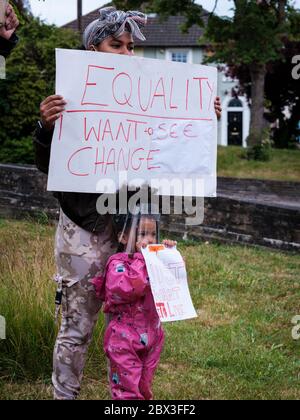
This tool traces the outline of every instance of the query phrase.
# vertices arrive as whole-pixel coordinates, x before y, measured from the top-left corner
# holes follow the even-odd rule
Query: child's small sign
[[[168,322],[184,320],[196,318],[197,316],[190,294],[188,284],[185,263],[180,253],[176,248],[168,248],[163,245],[150,245],[141,251],[145,259],[150,280],[153,295],[157,311],[162,322]]]

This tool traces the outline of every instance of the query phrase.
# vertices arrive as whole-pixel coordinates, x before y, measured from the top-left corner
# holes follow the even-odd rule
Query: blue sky
[[[39,16],[48,23],[55,24],[59,26],[75,19],[76,17],[77,0],[30,0],[31,7],[34,15]],[[83,13],[85,14],[99,7],[99,8],[109,0],[83,0]],[[230,10],[233,4],[233,0],[219,0],[219,5],[217,11],[218,14],[223,15],[230,15]],[[198,3],[203,5],[208,11],[212,11],[216,0],[199,0]],[[300,0],[295,0],[296,5],[300,10]]]

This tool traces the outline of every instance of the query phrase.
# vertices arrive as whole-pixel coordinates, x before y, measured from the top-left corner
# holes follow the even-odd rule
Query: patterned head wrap
[[[83,36],[83,43],[87,51],[91,45],[97,45],[110,36],[119,37],[126,31],[130,32],[134,36],[143,41],[146,39],[142,33],[140,28],[145,26],[147,22],[147,16],[141,12],[135,11],[130,11],[126,12],[117,10],[113,7],[107,7],[99,10],[100,18],[90,23],[85,30]]]

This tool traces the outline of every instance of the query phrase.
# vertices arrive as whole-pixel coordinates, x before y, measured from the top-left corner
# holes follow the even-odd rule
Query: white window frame
[[[181,49],[177,48],[173,48],[171,49],[167,49],[166,52],[166,60],[169,61],[173,61],[172,58],[172,54],[184,53],[187,54],[187,64],[193,64],[193,57],[192,50],[190,49],[183,48]]]

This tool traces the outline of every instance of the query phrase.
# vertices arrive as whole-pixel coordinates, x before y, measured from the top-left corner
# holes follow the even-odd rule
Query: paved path
[[[299,193],[299,199],[294,197],[284,196],[278,196],[277,194],[267,193],[256,193],[244,192],[246,193],[236,192],[230,193],[227,191],[218,190],[218,196],[235,200],[240,201],[257,204],[286,208],[300,211],[300,190]]]

